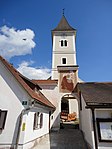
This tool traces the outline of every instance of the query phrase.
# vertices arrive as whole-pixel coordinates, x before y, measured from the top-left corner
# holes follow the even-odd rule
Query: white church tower
[[[75,43],[76,37],[76,30],[70,26],[67,20],[64,15],[64,13],[58,25],[55,29],[52,30],[52,41],[53,45],[52,58],[52,78],[50,79],[55,80],[59,79],[59,73],[60,67],[62,70],[62,68],[66,70],[68,70],[68,69],[72,71],[75,69],[75,71],[78,67],[76,61],[76,47]],[[58,69],[59,66],[59,71]]]

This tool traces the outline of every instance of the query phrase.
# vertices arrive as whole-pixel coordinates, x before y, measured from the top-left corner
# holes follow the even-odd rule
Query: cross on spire
[[[63,16],[64,14],[65,8],[63,8]]]

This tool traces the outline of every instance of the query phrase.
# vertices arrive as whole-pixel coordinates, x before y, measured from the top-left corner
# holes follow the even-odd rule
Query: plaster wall
[[[76,49],[75,40],[75,36],[74,32],[64,32],[64,34],[67,34],[64,36],[62,36],[63,33],[59,32],[58,33],[54,33],[53,36],[53,45],[52,60],[52,79],[58,79],[58,75],[57,66],[64,65],[62,66],[67,65],[76,65]],[[60,41],[62,40],[67,40],[67,47],[63,46],[64,47],[61,47],[61,43]],[[66,64],[62,64],[62,58],[66,58]]]
[[[0,109],[2,110],[6,110],[8,111],[6,119],[5,128],[1,131],[0,132],[0,148],[11,146],[11,144],[14,145],[16,140],[18,127],[19,117],[20,114],[22,110],[23,109],[25,108],[21,103],[23,100],[28,101],[29,97],[30,98],[27,94],[19,84],[13,76],[1,62],[0,60]]]
[[[2,110],[6,110],[8,111],[6,119],[5,128],[1,131],[0,132],[0,148],[11,148],[15,147],[17,136],[18,130],[18,126],[20,121],[20,117],[19,117],[23,109],[24,109],[28,108],[30,99],[31,99],[27,93],[17,81],[14,77],[0,61],[0,109]],[[25,113],[23,115],[22,119],[22,123],[20,131],[19,140],[19,144],[18,148],[24,148],[26,149],[33,146],[35,144],[35,140],[39,138],[48,133],[49,133],[49,109],[48,108],[41,105],[36,106],[38,107],[30,107],[31,109]],[[33,130],[34,117],[34,113],[36,112],[40,112],[43,113],[43,126],[41,129]],[[22,105],[22,100],[27,101],[28,104],[25,106]],[[25,124],[25,128],[23,131],[23,124]]]
[[[68,94],[66,93],[60,93],[59,91],[59,87],[58,85],[60,84],[51,85],[53,84],[49,85],[51,84],[47,85],[47,84],[45,85],[39,84],[42,89],[43,94],[47,97],[56,108],[56,110],[51,114],[50,121],[50,128],[52,128],[54,130],[58,130],[60,127],[60,118],[61,106],[61,102],[63,96],[64,98],[64,95]],[[73,112],[77,112],[77,118],[79,118],[78,103],[79,102],[75,99],[69,99],[69,106],[70,106],[69,108],[71,113]]]
[[[51,113],[50,122],[50,128],[52,128],[58,130],[60,127],[60,119],[61,105],[61,100],[62,94],[59,93],[59,91],[58,84],[54,85],[41,85],[40,83],[40,87],[42,87],[42,91],[43,93],[49,100],[56,108],[55,112],[54,110],[52,114]]]
[[[92,147],[94,147],[91,149],[95,149],[94,146],[94,141],[93,132],[92,119],[92,115],[90,109],[85,109],[86,104],[85,103],[83,96],[81,95],[82,109],[81,111],[80,109],[80,129],[83,131],[84,137],[88,144]]]
[[[54,34],[55,37],[55,41],[52,42],[55,42],[55,49],[52,50],[55,51],[55,50],[58,51],[62,50],[63,51],[63,46],[62,48],[61,46],[61,42],[59,41],[63,40],[67,40],[67,47],[65,48],[64,49],[65,50],[69,51],[67,50],[70,49],[68,50],[72,49],[70,50],[75,51],[74,46],[75,42],[74,41],[75,36],[74,33],[70,32],[65,32],[63,33],[67,35],[64,36],[61,34],[64,34],[59,32]]]
[[[77,99],[69,99],[69,113],[71,113],[76,112],[77,114],[77,118],[79,118],[78,103]]]
[[[39,138],[49,133],[49,111],[44,109],[45,108],[35,108],[33,109],[32,109],[24,114],[23,119],[23,121],[21,127],[21,132],[19,141],[19,145],[18,148],[21,149],[21,148],[25,149],[30,148],[34,146],[38,139]],[[33,129],[34,121],[34,116],[35,112],[39,112],[43,113],[43,123],[42,128],[38,129]],[[25,129],[23,132],[22,129],[23,125],[25,122]],[[24,139],[23,137],[24,135]]]

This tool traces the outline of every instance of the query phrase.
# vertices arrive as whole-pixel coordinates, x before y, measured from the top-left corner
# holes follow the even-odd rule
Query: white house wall
[[[92,123],[92,117],[90,109],[85,109],[86,104],[85,103],[83,96],[81,96],[82,106],[82,110],[80,112],[80,128],[83,132],[85,138],[88,144],[92,147],[94,144],[93,130]]]
[[[2,110],[6,110],[8,111],[4,130],[0,131],[0,148],[7,148],[14,147],[16,143],[17,135],[18,131],[18,127],[20,119],[19,117],[22,111],[27,108],[29,107],[29,105],[23,106],[22,103],[23,100],[28,102],[28,105],[31,98],[27,93],[17,81],[15,78],[0,61],[0,109]],[[19,143],[18,141],[19,145],[18,148],[24,148],[26,149],[33,146],[35,141],[34,140],[41,137],[46,134],[49,133],[49,109],[48,108],[41,105],[39,105],[35,108],[30,107],[31,109],[26,111],[25,115],[24,113],[23,113],[21,129],[20,128]],[[40,112],[43,113],[43,126],[41,129],[33,130],[34,117],[34,113],[36,112]],[[25,123],[25,129],[23,132],[22,129],[23,123]]]
[[[91,109],[86,109],[85,107],[86,105],[83,97],[81,95],[82,106],[82,110],[80,112],[80,129],[83,131],[85,139],[92,149],[95,149],[94,138],[93,128],[92,124],[93,126],[92,122],[93,124],[92,120]],[[98,118],[111,118],[112,114],[112,110],[110,109],[95,109],[95,119]],[[112,149],[112,143],[108,142],[110,143],[104,142],[99,142],[98,137],[98,131],[96,122],[95,121],[96,129],[97,137],[98,149]]]
[[[11,145],[11,144],[15,144],[16,137],[18,125],[18,117],[20,114],[23,108],[24,108],[21,103],[23,99],[24,100],[28,100],[29,98],[27,94],[23,90],[19,84],[13,76],[1,62],[0,60],[0,109],[2,110],[6,110],[8,111],[6,119],[5,127],[3,131],[0,132],[0,148],[7,147]]]
[[[37,144],[38,138],[39,138],[49,133],[49,112],[48,110],[44,110],[44,108],[37,108],[33,109],[29,111],[25,112],[27,113],[25,115],[24,113],[23,120],[21,127],[21,130],[18,149],[21,149],[23,146],[23,149],[25,149],[33,147],[35,144],[36,142]],[[34,121],[34,116],[35,112],[39,112],[43,113],[43,123],[42,128],[38,129],[33,130],[35,129],[33,129]],[[24,122],[25,124],[25,129],[26,130],[22,131],[22,126]],[[24,139],[23,137],[24,135]]]

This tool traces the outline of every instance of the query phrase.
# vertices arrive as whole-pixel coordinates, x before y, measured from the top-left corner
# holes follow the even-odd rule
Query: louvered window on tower
[[[61,47],[67,47],[67,40],[61,40]]]
[[[5,126],[6,121],[7,111],[5,110],[0,110],[0,130],[3,130]]]

